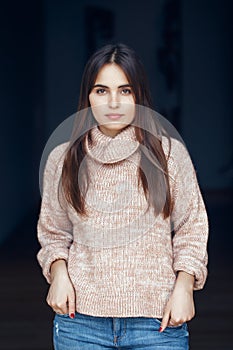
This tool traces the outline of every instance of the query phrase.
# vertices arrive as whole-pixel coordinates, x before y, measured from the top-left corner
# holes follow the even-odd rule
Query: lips
[[[122,117],[124,115],[122,114],[116,114],[112,113],[110,114],[105,114],[105,116],[106,116],[110,119],[114,119],[112,120],[117,119],[118,119]]]

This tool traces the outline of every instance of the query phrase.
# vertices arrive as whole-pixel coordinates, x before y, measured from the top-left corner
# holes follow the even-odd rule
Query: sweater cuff
[[[59,252],[54,252],[49,254],[51,255],[45,257],[43,256],[43,252],[39,252],[37,255],[37,260],[38,258],[39,263],[42,267],[42,271],[44,276],[49,284],[51,284],[51,276],[50,272],[51,264],[55,261],[61,259],[65,260],[66,262],[68,259],[68,249],[63,249],[65,250],[59,250]]]
[[[207,275],[207,269],[205,265],[199,262],[193,261],[195,260],[189,257],[179,257],[179,260],[174,262],[173,267],[173,268],[176,273],[179,271],[183,271],[188,273],[194,276],[195,277],[193,290],[199,290],[203,289],[204,286],[206,281]]]

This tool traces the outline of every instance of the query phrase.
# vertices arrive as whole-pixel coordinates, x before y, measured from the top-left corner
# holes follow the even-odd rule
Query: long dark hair
[[[153,113],[146,113],[146,116],[140,109],[141,106],[147,107],[147,110],[152,110],[152,102],[147,78],[142,64],[139,58],[133,50],[124,44],[119,43],[114,45],[107,45],[97,51],[91,56],[86,65],[83,74],[81,84],[77,116],[75,121],[71,139],[64,161],[61,180],[62,190],[68,203],[71,204],[78,214],[87,215],[85,208],[85,194],[88,187],[89,179],[87,169],[81,164],[86,154],[84,145],[85,139],[91,129],[96,125],[96,121],[91,111],[89,99],[89,95],[96,80],[98,73],[104,65],[113,63],[118,65],[124,72],[131,86],[136,106],[135,121],[135,135],[140,144],[141,152],[141,156],[140,165],[138,169],[138,184],[142,186],[149,205],[153,205],[155,214],[163,213],[164,219],[170,215],[172,210],[172,203],[170,191],[167,160],[162,145],[162,135],[166,136],[169,142],[169,155],[170,153],[170,138],[162,126],[153,117]]]

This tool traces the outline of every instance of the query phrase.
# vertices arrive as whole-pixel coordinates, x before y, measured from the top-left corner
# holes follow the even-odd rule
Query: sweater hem
[[[83,314],[100,317],[144,317],[163,318],[164,310],[169,298],[171,291],[163,292],[159,295],[155,292],[151,294],[147,291],[139,293],[131,293],[129,292],[123,295],[113,296],[115,295],[95,295],[92,293],[83,293],[76,292],[76,311]]]

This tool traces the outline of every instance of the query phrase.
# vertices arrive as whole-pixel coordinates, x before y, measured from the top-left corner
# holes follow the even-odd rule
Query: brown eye
[[[102,88],[98,89],[96,91],[97,94],[105,94],[106,90]]]
[[[125,89],[123,89],[122,92],[123,95],[127,95],[131,94],[131,90],[127,88]]]

